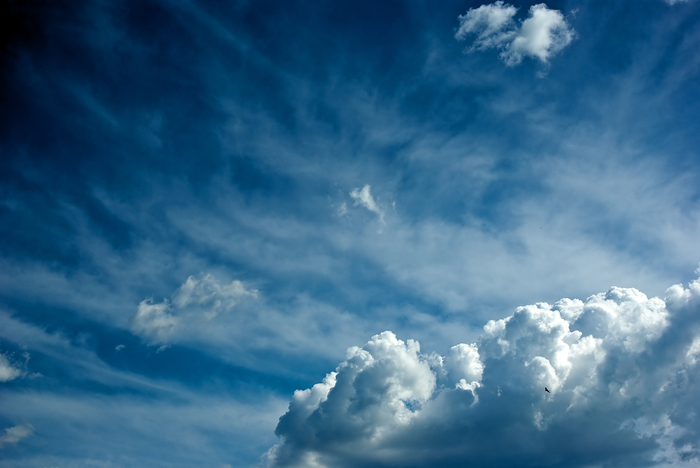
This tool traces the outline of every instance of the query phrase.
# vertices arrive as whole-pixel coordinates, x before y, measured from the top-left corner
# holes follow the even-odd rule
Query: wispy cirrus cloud
[[[575,37],[575,33],[559,10],[549,9],[544,3],[535,5],[530,8],[528,17],[520,23],[513,20],[518,8],[498,0],[497,2],[470,9],[466,14],[459,16],[460,25],[454,37],[462,41],[471,36],[476,36],[472,45],[465,50],[469,52],[494,48],[501,50],[500,58],[509,66],[514,66],[520,63],[524,57],[534,58],[545,64],[550,58],[570,44]]]
[[[29,421],[7,428],[0,438],[0,448],[6,448],[1,465],[11,467],[38,466],[61,466],[75,464],[97,447],[106,453],[114,454],[110,461],[102,460],[98,463],[126,466],[141,463],[151,467],[164,463],[196,466],[213,463],[218,466],[233,458],[253,464],[263,449],[273,443],[273,430],[280,413],[284,410],[284,399],[243,376],[239,390],[246,393],[246,401],[239,401],[215,379],[210,381],[213,386],[204,392],[191,386],[191,377],[182,382],[170,373],[168,377],[153,378],[137,368],[118,369],[114,366],[115,358],[122,363],[128,359],[125,353],[138,353],[142,365],[153,359],[168,367],[170,358],[162,353],[139,353],[137,340],[117,353],[112,349],[106,355],[92,348],[93,343],[66,338],[59,333],[26,323],[0,309],[0,336],[2,340],[28,349],[43,356],[30,370],[41,370],[45,375],[35,373],[32,380],[41,386],[33,391],[16,391],[2,385],[2,418],[7,421]],[[109,396],[84,390],[83,385],[87,382],[100,388],[109,388],[118,392]],[[194,367],[208,366],[201,354]],[[22,446],[22,452],[10,450],[15,443]],[[231,448],[230,440],[245,441]],[[176,367],[180,369],[188,364],[177,362]],[[51,371],[56,368],[61,369],[58,376]],[[269,439],[269,444],[261,445],[262,439]],[[151,459],[155,456],[159,462],[142,461]],[[179,448],[174,450],[173,440]]]

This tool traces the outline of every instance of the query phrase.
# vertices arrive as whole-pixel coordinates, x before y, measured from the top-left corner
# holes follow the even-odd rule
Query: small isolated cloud
[[[680,3],[687,3],[690,1],[688,0],[664,0],[664,2],[670,5],[672,5]]]
[[[347,204],[344,202],[343,201],[337,209],[336,208],[336,213],[338,217],[343,217],[347,215],[348,211]]]
[[[133,333],[149,340],[151,344],[167,345],[179,334],[185,332],[196,323],[202,321],[211,321],[219,315],[230,311],[242,300],[246,298],[257,298],[259,291],[246,289],[241,281],[235,280],[228,284],[221,284],[211,275],[207,275],[200,279],[190,276],[186,281],[172,296],[172,301],[165,299],[160,303],[154,303],[152,299],[146,299],[139,304],[136,314],[131,321],[131,329]]]
[[[152,299],[146,299],[139,304],[136,315],[132,318],[131,325],[132,332],[137,335],[148,339],[153,344],[161,343],[170,341],[175,333],[177,327],[182,319],[173,313],[171,303],[166,299],[160,303],[153,303]]]
[[[4,354],[0,354],[0,382],[5,382],[13,380],[21,376],[22,372],[20,369],[13,367],[7,358]]]
[[[367,184],[360,190],[356,188],[350,192],[350,196],[355,200],[355,206],[360,205],[372,212],[378,215],[379,221],[383,224],[385,224],[384,217],[384,211],[380,209],[373,197],[372,197],[370,189],[370,185]]]
[[[120,351],[125,348],[125,345],[121,344],[120,344],[115,347],[116,352],[117,351]]]
[[[286,414],[280,418],[276,433],[282,440],[263,457],[270,467],[503,466],[561,466],[564,459],[568,466],[659,466],[671,463],[694,467],[700,460],[700,400],[700,279],[685,288],[678,284],[668,289],[666,299],[649,298],[636,289],[614,288],[584,300],[564,299],[552,305],[542,303],[521,307],[505,319],[488,321],[478,342],[453,346],[445,356],[421,353],[419,344],[412,340],[403,341],[387,331],[373,337],[362,347],[349,348],[346,359],[317,385],[294,393]]]
[[[570,44],[575,36],[574,30],[568,24],[560,11],[550,9],[544,4],[533,5],[529,10],[529,16],[519,24],[514,20],[517,8],[502,1],[497,2],[471,9],[464,15],[459,16],[460,25],[455,35],[456,40],[465,40],[469,37],[475,36],[473,44],[465,50],[471,52],[493,48],[501,50],[500,58],[509,66],[518,65],[525,56],[537,59],[546,64],[548,59]]]
[[[33,426],[29,424],[25,424],[23,425],[15,426],[5,429],[5,434],[0,437],[0,448],[3,448],[4,445],[9,444],[15,445],[21,440],[30,436],[33,435]]]

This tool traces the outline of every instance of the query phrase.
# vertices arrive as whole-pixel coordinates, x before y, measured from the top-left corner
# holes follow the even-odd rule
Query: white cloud
[[[0,382],[10,381],[18,377],[22,374],[22,370],[13,367],[7,358],[4,354],[0,354]]]
[[[229,284],[223,285],[216,280],[212,275],[206,275],[199,281],[191,275],[173,296],[173,305],[179,309],[185,309],[194,307],[202,311],[207,319],[211,319],[222,313],[232,309],[241,299],[248,297],[257,298],[258,294],[258,290],[246,290],[242,282],[235,280]]]
[[[501,56],[508,65],[519,64],[524,56],[529,56],[538,59],[545,64],[549,58],[570,44],[574,37],[574,31],[569,26],[560,11],[548,9],[545,4],[539,4],[531,7],[529,11],[530,16],[524,21],[512,41],[506,47]]]
[[[476,34],[476,38],[473,45],[470,50],[481,50],[489,48],[500,47],[514,36],[516,28],[513,18],[517,12],[517,8],[508,4],[504,5],[503,1],[498,1],[492,4],[486,5],[468,10],[467,15],[459,15],[460,26],[454,37],[459,40],[464,40],[472,34]]]
[[[154,344],[166,342],[170,340],[174,334],[176,327],[180,322],[180,318],[175,316],[170,312],[171,308],[170,302],[166,299],[161,303],[154,304],[151,299],[146,299],[138,305],[137,314],[132,318],[131,327],[132,332],[139,336],[146,337]]]
[[[5,434],[0,437],[0,449],[6,444],[17,444],[21,440],[32,435],[33,435],[33,426],[29,424],[20,425],[11,427],[5,429]]]
[[[257,298],[258,290],[247,290],[240,281],[235,280],[228,284],[223,285],[211,275],[206,275],[200,279],[190,276],[186,281],[172,296],[172,302],[166,299],[159,303],[153,303],[152,299],[145,299],[139,305],[136,313],[131,322],[131,329],[134,334],[146,338],[153,344],[169,344],[178,334],[190,332],[193,326],[204,321],[210,321],[219,315],[231,310],[242,300],[246,298]]]
[[[384,211],[379,207],[374,199],[371,194],[370,185],[366,185],[360,190],[356,188],[350,192],[350,196],[355,200],[355,205],[360,205],[364,207],[368,210],[377,214],[381,223],[385,224],[384,217]]]
[[[472,35],[476,36],[473,45],[466,50],[470,52],[492,48],[501,49],[501,58],[508,66],[518,65],[525,56],[538,59],[543,63],[547,63],[548,59],[571,43],[575,36],[574,30],[570,27],[560,11],[550,9],[544,4],[533,5],[529,10],[529,16],[521,24],[517,24],[513,18],[518,10],[514,6],[499,1],[468,10],[467,14],[459,16],[460,25],[454,37],[459,40],[465,40]]]
[[[397,339],[393,333],[387,331],[373,337],[363,348],[353,347],[348,350],[347,359],[333,372],[327,375],[322,382],[309,389],[295,392],[287,414],[281,418],[276,433],[285,437],[288,442],[274,449],[267,457],[275,466],[280,464],[307,465],[311,461],[318,466],[327,466],[319,457],[324,458],[322,447],[327,443],[334,445],[341,443],[350,449],[359,441],[365,440],[371,445],[378,444],[409,424],[434,391],[436,384],[435,374],[431,369],[428,358],[419,353],[419,344],[411,339],[406,342]],[[306,447],[300,451],[296,449],[298,443]],[[293,434],[293,441],[287,436]]]
[[[272,467],[307,466],[447,466],[469,462],[475,466],[519,466],[541,466],[585,458],[587,465],[639,466],[680,462],[683,467],[698,461],[700,428],[698,394],[700,326],[700,279],[683,288],[679,284],[668,289],[665,299],[649,298],[634,288],[614,288],[583,301],[564,299],[552,305],[541,303],[518,308],[506,319],[488,321],[477,344],[457,344],[445,356],[421,354],[417,341],[401,341],[388,331],[375,336],[362,348],[351,347],[346,360],[311,389],[296,392],[275,433],[282,439],[265,457]]]

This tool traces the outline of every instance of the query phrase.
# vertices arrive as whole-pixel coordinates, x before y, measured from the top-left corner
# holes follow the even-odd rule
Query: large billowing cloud
[[[444,356],[421,353],[418,342],[400,340],[388,330],[371,338],[362,348],[349,348],[347,359],[312,388],[295,392],[287,413],[281,417],[276,433],[282,439],[265,457],[271,467],[506,466],[660,466],[671,462],[683,466],[697,466],[699,460],[700,406],[698,402],[700,367],[700,279],[685,288],[678,284],[668,289],[664,300],[648,297],[636,289],[617,288],[589,297],[586,301],[563,299],[552,305],[541,303],[518,308],[506,319],[488,321],[477,344],[457,344]]]
[[[498,1],[493,3],[468,10],[467,14],[459,16],[460,25],[454,37],[459,40],[465,40],[471,36],[476,36],[471,47],[467,48],[468,52],[496,48],[501,50],[500,57],[508,66],[518,65],[524,57],[533,57],[546,64],[549,58],[570,44],[574,37],[574,30],[568,25],[561,11],[550,9],[544,4],[533,5],[529,10],[529,15],[520,25],[513,19],[517,11],[517,7]]]

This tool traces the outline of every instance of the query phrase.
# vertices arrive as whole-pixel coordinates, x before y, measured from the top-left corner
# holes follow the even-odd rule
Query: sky
[[[4,467],[601,467],[700,467],[700,14],[699,0],[583,0],[536,2],[407,1],[2,0],[0,18],[0,464]]]

